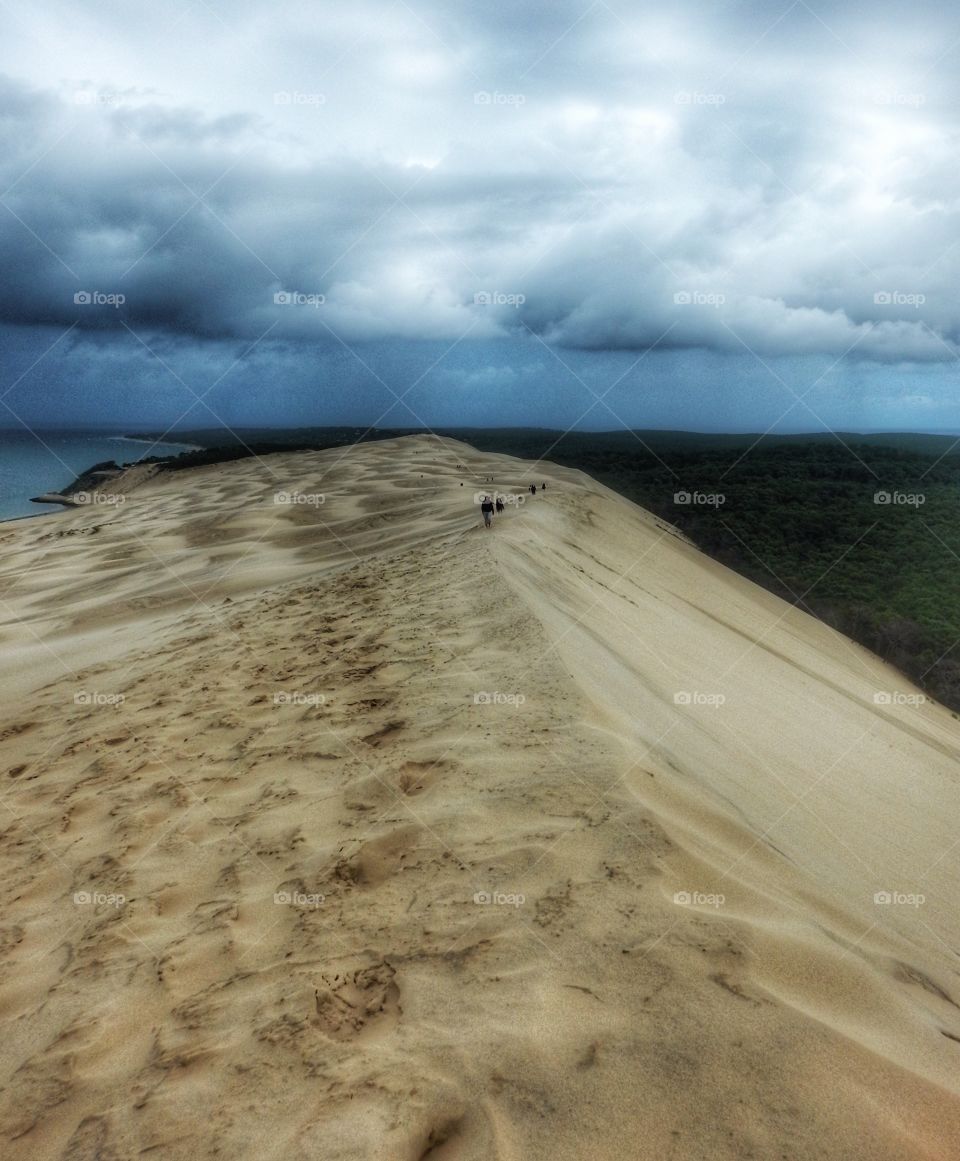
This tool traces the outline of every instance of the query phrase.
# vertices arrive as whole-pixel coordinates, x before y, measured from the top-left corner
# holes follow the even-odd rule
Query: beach
[[[98,500],[42,520],[0,523],[0,776],[3,782],[0,1128],[4,1157],[72,1160],[127,1157],[441,1161],[736,1159],[947,1161],[960,1155],[960,914],[956,906],[960,722],[866,650],[703,555],[671,526],[576,470],[478,452],[458,441],[421,435],[333,450],[270,455],[164,475],[143,465],[105,487]],[[486,530],[475,498],[493,490],[513,500]]]

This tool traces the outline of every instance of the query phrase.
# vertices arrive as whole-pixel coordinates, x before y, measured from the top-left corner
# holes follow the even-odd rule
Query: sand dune
[[[959,722],[862,649],[702,556],[673,529],[577,472],[489,455],[426,436],[119,481],[113,497],[43,519],[0,525],[0,776],[3,786],[0,1125],[4,1157],[71,1161],[222,1158],[422,1161],[700,1159],[943,1161],[960,1157]],[[547,479],[549,487],[483,529],[471,497],[490,479],[508,493]]]

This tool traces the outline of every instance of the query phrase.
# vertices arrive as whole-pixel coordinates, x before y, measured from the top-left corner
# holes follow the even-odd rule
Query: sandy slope
[[[0,527],[2,973],[0,987],[3,1156],[15,1158],[474,1161],[534,1159],[954,1159],[960,1157],[960,946],[957,721],[940,707],[874,703],[876,691],[912,691],[905,681],[854,645],[704,558],[667,527],[578,473],[477,453],[461,444],[422,437],[198,470],[172,479],[135,479],[124,501]],[[484,531],[469,500],[489,474],[506,490],[547,478],[549,489]],[[323,505],[274,503],[278,491],[325,494]],[[925,901],[875,904],[879,890]]]

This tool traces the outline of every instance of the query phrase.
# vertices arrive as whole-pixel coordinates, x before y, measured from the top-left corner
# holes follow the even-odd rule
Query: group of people
[[[495,499],[489,494],[484,494],[480,507],[485,527],[491,528],[494,512],[500,515],[506,508],[503,500],[498,494]],[[537,490],[537,484],[529,484],[530,495],[535,495]],[[540,484],[541,491],[545,491],[547,486],[546,481]]]

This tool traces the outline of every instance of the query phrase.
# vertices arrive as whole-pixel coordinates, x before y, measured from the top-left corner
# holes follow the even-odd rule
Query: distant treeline
[[[316,445],[308,444],[291,445],[269,442],[255,442],[251,443],[236,443],[224,446],[212,446],[181,453],[174,457],[150,456],[138,462],[145,463],[159,463],[166,471],[177,471],[252,457],[256,457],[298,450],[317,450]],[[322,447],[339,446],[335,444],[326,444]]]
[[[587,450],[594,446],[629,449],[643,447],[679,450],[724,449],[741,451],[756,445],[769,445],[824,443],[838,446],[857,444],[890,447],[935,455],[950,454],[960,455],[960,438],[951,435],[916,433],[871,433],[819,432],[790,434],[712,433],[651,429],[623,430],[608,432],[567,432],[543,428],[446,427],[433,429],[415,428],[368,428],[352,426],[269,428],[258,427],[181,429],[168,433],[129,433],[131,438],[154,441],[169,438],[211,449],[263,446],[278,450],[290,450],[295,447],[317,449],[415,434],[431,433],[458,439],[482,450],[499,451],[507,444],[538,449],[536,459],[560,442],[565,452]]]
[[[481,449],[535,460],[541,458],[582,470],[682,529],[703,551],[849,636],[899,668],[928,693],[955,711],[960,710],[960,457],[953,437],[898,434],[864,436],[841,433],[784,437],[663,432],[563,433],[534,429],[447,429],[436,430]],[[285,431],[262,429],[238,435],[247,443],[182,454],[166,466],[176,468],[296,448],[324,448],[409,434],[411,429],[314,428]],[[223,442],[223,432],[177,433],[189,443]]]

